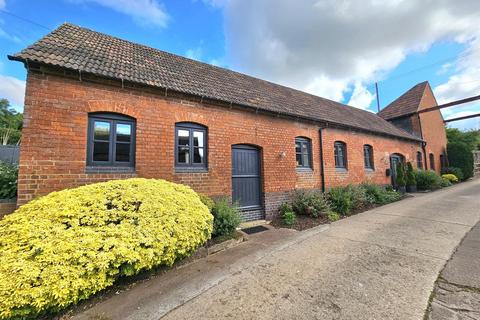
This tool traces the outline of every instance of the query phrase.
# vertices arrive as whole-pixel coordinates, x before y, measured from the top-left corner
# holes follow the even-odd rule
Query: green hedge
[[[18,166],[5,163],[0,161],[0,199],[8,199],[15,198],[17,193]]]
[[[229,203],[228,199],[224,198],[216,202],[215,203],[212,209],[212,213],[214,217],[214,222],[213,235],[216,237],[223,236],[227,236],[233,234],[241,223],[241,219],[237,203],[231,204]]]
[[[451,142],[447,144],[447,150],[449,162],[450,166],[456,167],[461,169],[463,176],[463,180],[470,179],[473,175],[473,171],[474,161],[472,152],[470,148],[465,143],[457,142]]]
[[[433,190],[441,188],[443,183],[442,179],[436,172],[428,170],[417,170],[416,173],[417,189],[420,190]]]
[[[326,194],[326,198],[328,199],[330,206],[333,211],[343,215],[350,215],[355,210],[361,210],[370,207],[375,204],[385,204],[399,200],[401,197],[400,193],[392,190],[388,190],[383,187],[377,185],[364,183],[360,185],[351,185],[331,188]]]

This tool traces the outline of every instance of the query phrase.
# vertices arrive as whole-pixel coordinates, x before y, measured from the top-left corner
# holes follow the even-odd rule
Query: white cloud
[[[280,0],[203,0],[216,7],[221,7],[224,13],[226,45],[226,63],[235,69],[276,82],[342,101],[348,92],[358,88],[355,98],[351,101],[364,108],[374,94],[358,86],[379,79],[396,67],[411,53],[427,51],[433,43],[440,41],[451,41],[464,42],[471,41],[478,29],[480,2],[476,0],[452,0],[422,1],[393,0],[389,1],[371,0],[360,1],[354,0],[306,0],[302,1]]]
[[[480,117],[476,117],[478,118],[474,118],[463,120],[457,121],[449,123],[448,124],[449,127],[458,128],[464,130],[472,130],[470,129],[479,130],[480,128]],[[463,111],[459,112],[453,113],[451,115],[447,117],[447,119],[451,119],[459,117],[467,116],[472,115],[477,113],[479,112],[471,111]]]
[[[220,59],[214,59],[216,58],[212,59],[207,63],[209,64],[220,67],[224,67],[225,66],[224,62]]]
[[[198,47],[189,49],[185,52],[185,56],[190,59],[201,61],[203,56],[203,51],[201,47]]]
[[[455,68],[455,73],[449,77],[448,81],[434,88],[435,94],[439,103],[444,103],[480,94],[480,32],[479,36],[468,42],[468,48],[455,63],[451,68]]]
[[[347,91],[347,86],[343,81],[330,79],[323,74],[322,74],[317,77],[315,77],[302,89],[307,92],[321,96],[325,98],[332,99],[330,100],[340,101],[344,99],[344,92]]]
[[[370,91],[368,91],[366,87],[359,83],[355,84],[353,92],[348,103],[348,105],[356,107],[362,109],[367,110],[370,106],[376,97],[374,93],[373,95]]]
[[[470,97],[480,94],[480,31],[477,36],[467,41],[467,49],[449,68],[453,73],[446,82],[437,86],[433,89],[439,103],[441,104]],[[476,113],[480,113],[480,106],[477,100],[471,103],[459,105],[441,110],[445,118],[459,117]],[[451,123],[450,126],[462,129],[479,129],[480,118],[474,118]]]
[[[15,107],[18,111],[22,111],[24,105],[25,89],[25,81],[15,78],[10,76],[0,75],[0,99],[5,98],[9,100],[11,105]]]
[[[81,3],[92,2],[112,9],[118,12],[131,16],[137,23],[142,24],[153,25],[165,28],[169,20],[169,17],[164,7],[155,0],[70,0],[74,2]]]

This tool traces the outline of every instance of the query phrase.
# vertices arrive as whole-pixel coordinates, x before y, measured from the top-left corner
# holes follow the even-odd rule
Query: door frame
[[[396,182],[396,165],[394,168],[393,163],[394,163],[393,158],[400,160],[398,161],[402,163],[406,162],[405,161],[405,157],[402,154],[398,153],[394,153],[390,155],[390,161],[391,179],[391,183],[393,187],[397,187]]]
[[[263,166],[263,152],[262,148],[256,145],[248,144],[232,144],[231,147],[231,198],[233,203],[233,194],[234,190],[233,185],[233,152],[234,149],[240,149],[253,150],[257,151],[258,162],[258,166],[259,194],[259,205],[255,206],[239,207],[239,211],[247,211],[262,210],[265,208],[264,195],[264,182],[263,171],[264,173]]]

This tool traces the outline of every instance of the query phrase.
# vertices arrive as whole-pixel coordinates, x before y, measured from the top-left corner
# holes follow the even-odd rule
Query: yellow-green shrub
[[[215,201],[208,196],[203,194],[198,194],[203,204],[207,206],[211,213],[215,205]]]
[[[443,173],[442,178],[444,178],[448,180],[452,183],[456,183],[460,180],[453,174],[444,174]]]
[[[56,311],[87,297],[113,284],[118,276],[128,276],[161,265],[172,265],[177,259],[187,256],[211,237],[213,217],[195,192],[189,187],[159,180],[137,178],[99,183],[53,193],[30,202],[0,221],[0,319],[15,319],[32,318],[46,312]]]

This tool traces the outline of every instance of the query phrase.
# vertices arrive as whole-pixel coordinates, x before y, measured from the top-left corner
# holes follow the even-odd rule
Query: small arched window
[[[366,169],[374,170],[374,166],[373,147],[370,145],[366,144],[365,146],[364,144],[364,165]]]
[[[127,167],[133,167],[135,160],[135,119],[124,115],[109,113],[94,113],[89,114],[88,133],[87,156],[87,165],[92,166],[104,166]]]
[[[176,123],[175,128],[175,164],[177,168],[206,169],[207,167],[207,127],[198,124],[182,122],[180,123]]]
[[[419,150],[416,155],[417,167],[420,170],[424,169],[423,168],[423,156],[421,152]]]
[[[446,162],[446,158],[444,154],[441,154],[440,157],[440,165],[442,167],[440,167],[442,171],[447,165]]]
[[[334,144],[335,167],[341,169],[346,169],[347,167],[347,152],[346,145],[344,142],[340,141],[336,141]]]
[[[430,164],[430,168],[431,170],[435,170],[435,162],[434,155],[435,154],[431,153],[429,155]]]
[[[307,138],[303,137],[296,137],[295,140],[296,163],[297,168],[312,168],[312,163],[311,140]]]

